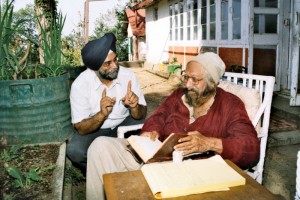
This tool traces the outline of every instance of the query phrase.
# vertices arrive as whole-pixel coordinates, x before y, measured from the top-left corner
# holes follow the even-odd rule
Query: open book
[[[207,159],[185,161],[181,163],[175,163],[169,162],[145,164],[141,169],[146,180],[155,198],[166,198],[182,196],[193,194],[223,190],[234,186],[245,185],[245,178],[243,177],[233,169],[218,155],[217,155]]]
[[[177,134],[172,133],[165,139],[163,143],[157,139],[153,141],[148,137],[132,135],[127,139],[129,143],[134,150],[140,157],[144,162],[144,163],[159,162],[163,161],[172,160],[172,153],[174,150],[174,146],[179,143],[178,142],[179,139],[186,136],[187,135],[183,135]]]

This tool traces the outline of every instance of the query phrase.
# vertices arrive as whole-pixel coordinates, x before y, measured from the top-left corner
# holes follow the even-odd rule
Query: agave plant
[[[13,6],[14,0],[6,0],[2,7],[0,4],[0,80],[13,79],[17,79],[19,74],[26,68],[26,59],[29,54],[31,44],[30,42],[25,46],[21,46],[12,50],[11,46],[14,41],[16,34],[22,32],[18,28],[21,24],[25,22],[25,20],[21,19],[14,22],[13,19],[13,11],[14,7]],[[27,46],[27,49],[25,55],[23,55],[24,50]]]
[[[62,74],[65,73],[65,69],[63,66],[62,61],[63,53],[62,40],[61,35],[62,37],[62,31],[65,23],[66,17],[63,17],[62,13],[59,13],[57,17],[53,19],[53,17],[50,21],[50,23],[49,27],[46,26],[42,24],[38,17],[38,23],[40,30],[41,34],[40,47],[42,50],[43,57],[44,63],[45,64],[40,67],[44,67],[44,72],[46,76],[57,76]]]

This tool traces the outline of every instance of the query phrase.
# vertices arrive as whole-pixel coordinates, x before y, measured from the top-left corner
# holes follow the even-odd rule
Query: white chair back
[[[259,91],[261,104],[252,120],[253,127],[259,127],[255,129],[258,130],[258,136],[260,140],[260,158],[258,163],[253,172],[248,171],[247,173],[258,182],[261,184],[263,179],[263,171],[267,142],[269,128],[270,118],[271,105],[272,101],[273,91],[275,80],[274,76],[266,76],[249,74],[235,73],[227,72],[223,75],[226,80],[242,86],[254,89]]]

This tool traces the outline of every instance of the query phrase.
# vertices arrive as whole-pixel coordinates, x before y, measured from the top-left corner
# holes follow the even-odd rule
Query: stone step
[[[289,105],[289,98],[284,97],[275,93],[274,93],[272,101],[271,114],[272,115],[277,116],[286,120],[292,123],[295,123],[298,129],[300,129],[300,106],[297,106],[293,107]]]
[[[268,147],[282,146],[287,145],[291,145],[300,144],[300,130],[294,130],[292,131],[284,131],[280,132],[270,133],[268,139]]]

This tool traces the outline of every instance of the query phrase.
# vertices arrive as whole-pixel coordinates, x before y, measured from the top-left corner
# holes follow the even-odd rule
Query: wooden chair
[[[226,72],[223,77],[222,81],[220,82],[219,86],[227,91],[239,96],[244,103],[250,119],[253,125],[256,129],[260,140],[260,158],[258,164],[251,170],[246,172],[259,183],[261,184],[263,179],[263,169],[264,165],[268,133],[270,118],[270,114],[272,99],[275,78],[271,76],[267,76],[248,74]],[[141,129],[143,124],[131,126],[123,126],[118,128],[118,138],[124,138],[124,134],[129,131]],[[249,99],[249,95],[253,94],[258,101],[258,104],[253,105],[254,98]],[[250,103],[250,105],[247,109],[247,107]]]

